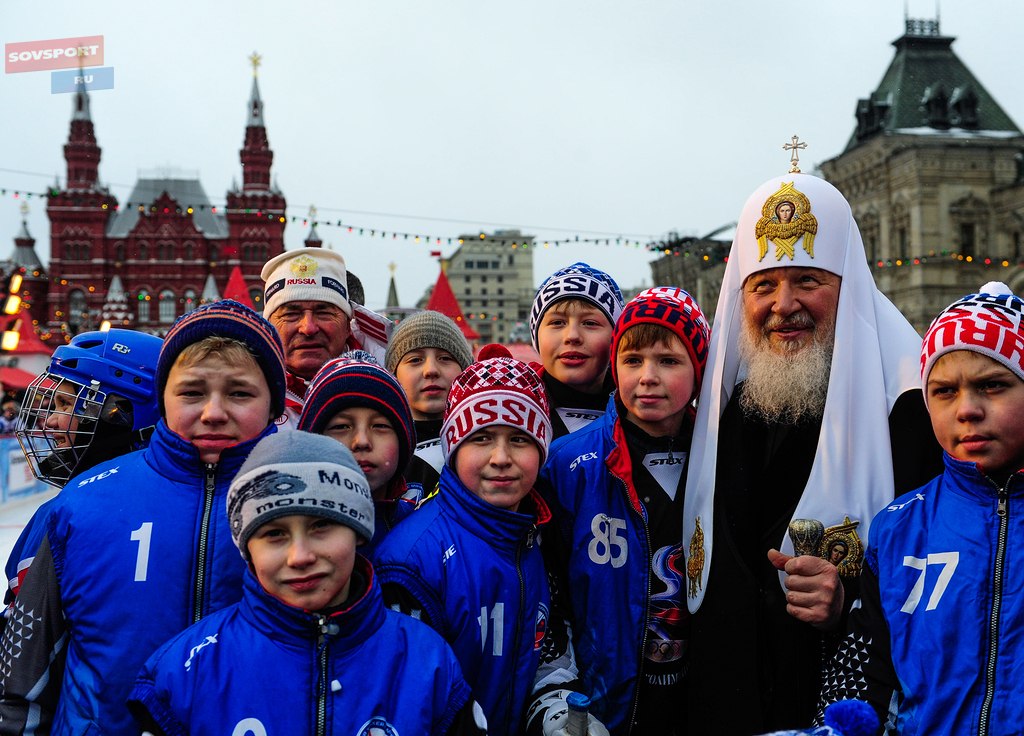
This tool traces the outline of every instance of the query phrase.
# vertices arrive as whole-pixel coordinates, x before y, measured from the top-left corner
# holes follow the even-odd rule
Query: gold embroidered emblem
[[[863,544],[856,531],[859,521],[851,521],[847,515],[843,523],[826,528],[820,542],[818,549],[818,555],[836,566],[841,576],[846,577],[855,577],[860,575],[863,561]]]
[[[775,245],[775,259],[780,262],[785,254],[792,260],[795,258],[795,244],[802,236],[804,249],[810,257],[814,257],[813,247],[818,225],[817,220],[811,212],[811,206],[807,196],[795,189],[792,182],[783,182],[778,191],[766,200],[762,208],[762,215],[754,227],[759,249],[759,261],[763,260],[768,250],[767,240],[771,240]]]
[[[702,576],[705,559],[704,538],[700,517],[698,515],[695,520],[696,527],[689,543],[689,553],[687,561],[687,575],[689,582],[688,593],[689,597],[696,597],[698,590],[702,589]]]
[[[296,258],[291,262],[290,269],[296,278],[309,278],[313,277],[318,269],[317,261],[305,255]]]

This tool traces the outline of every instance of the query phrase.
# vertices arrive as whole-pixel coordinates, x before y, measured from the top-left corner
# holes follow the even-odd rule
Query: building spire
[[[255,51],[248,57],[253,69],[253,80],[248,107],[248,112],[247,127],[253,126],[260,127],[264,127],[263,114],[263,104],[258,85],[258,68],[261,63],[262,56]]]
[[[90,108],[89,97],[84,84],[79,84],[73,98],[73,107],[68,141],[64,148],[64,154],[67,165],[67,189],[91,190],[96,188],[98,180],[98,165],[100,160],[101,150],[97,143]]]
[[[248,114],[244,145],[240,152],[240,157],[243,169],[243,191],[252,191],[267,192],[270,188],[270,171],[273,159],[273,153],[270,148],[263,116],[263,103],[258,89],[257,72],[262,58],[256,51],[248,58],[253,68],[253,84],[248,106]]]

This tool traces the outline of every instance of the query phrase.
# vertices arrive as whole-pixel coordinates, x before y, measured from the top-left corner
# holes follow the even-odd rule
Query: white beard
[[[830,377],[830,371],[834,341],[834,320],[817,324],[810,342],[800,345],[786,343],[786,352],[781,353],[772,347],[765,332],[754,326],[744,317],[743,328],[740,333],[740,355],[749,368],[740,399],[740,406],[745,415],[769,423],[796,424],[803,421],[820,419],[823,415]],[[799,313],[781,321],[793,321],[808,326],[814,323],[806,313]]]

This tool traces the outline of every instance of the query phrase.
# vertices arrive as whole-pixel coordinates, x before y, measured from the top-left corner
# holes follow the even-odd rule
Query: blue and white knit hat
[[[555,272],[542,283],[533,302],[530,319],[531,334],[534,348],[538,350],[538,331],[545,312],[556,302],[566,299],[579,299],[591,303],[604,313],[613,328],[623,308],[623,296],[617,284],[610,275],[583,262],[576,262]]]

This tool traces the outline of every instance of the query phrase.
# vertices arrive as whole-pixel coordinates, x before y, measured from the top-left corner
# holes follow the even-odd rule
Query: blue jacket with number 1
[[[168,428],[161,419],[147,448],[95,466],[83,480],[73,479],[57,497],[46,522],[47,533],[20,590],[0,650],[0,660],[11,663],[0,672],[0,717],[12,732],[31,731],[32,722],[53,723],[52,734],[133,734],[137,732],[125,702],[138,671],[155,648],[199,619],[241,599],[244,564],[232,540],[226,513],[227,488],[253,446],[264,436],[277,430],[271,424],[261,436],[224,450],[218,464],[203,465],[194,446]]]

